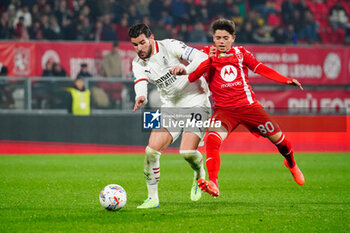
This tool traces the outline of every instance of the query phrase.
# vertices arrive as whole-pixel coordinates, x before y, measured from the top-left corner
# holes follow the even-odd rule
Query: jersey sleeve
[[[176,57],[179,59],[188,61],[189,63],[190,64],[185,67],[187,74],[191,73],[204,61],[208,58],[208,55],[203,52],[196,49],[192,47],[187,46],[186,44],[180,41],[173,39],[169,40],[166,40],[167,45],[167,49]]]
[[[142,68],[141,65],[134,61],[132,63],[132,71],[134,79],[134,84],[136,84],[141,81],[145,81],[148,82],[148,77],[145,71],[146,70]]]
[[[134,88],[136,96],[135,99],[136,99],[141,96],[145,96],[147,101],[147,94],[148,79],[147,75],[140,65],[134,61],[133,61],[132,65],[132,69],[134,78]]]
[[[276,71],[271,68],[270,68],[265,65],[261,63],[261,65],[260,63],[256,69],[255,73],[259,74],[265,77],[280,83],[288,84],[288,82],[292,82],[292,79],[286,77],[280,74]]]
[[[241,52],[242,50],[243,56],[243,62],[248,68],[254,72],[255,72],[257,67],[262,63],[260,62],[255,58],[253,54],[244,48],[242,47],[240,47]]]
[[[193,82],[199,79],[200,77],[205,76],[207,77],[206,73],[207,74],[211,66],[211,59],[209,58],[204,61],[197,67],[195,71],[194,71],[188,75],[188,80],[191,82]]]

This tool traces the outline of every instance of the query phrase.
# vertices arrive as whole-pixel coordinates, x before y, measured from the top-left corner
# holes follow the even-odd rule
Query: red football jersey
[[[261,64],[249,51],[242,47],[236,47],[232,46],[230,50],[225,53],[221,53],[217,50],[216,56],[212,57],[212,61],[210,69],[205,77],[207,79],[214,103],[215,107],[240,107],[250,105],[256,101],[255,96],[248,79],[248,68],[255,72],[256,68]],[[210,47],[206,46],[201,50],[206,53],[209,54]]]

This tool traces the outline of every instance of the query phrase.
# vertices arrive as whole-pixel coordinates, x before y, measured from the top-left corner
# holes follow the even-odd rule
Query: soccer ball
[[[100,192],[99,199],[101,204],[104,208],[108,210],[115,211],[119,210],[124,207],[127,201],[127,194],[123,187],[119,185],[115,184],[110,184],[103,188],[104,189]]]

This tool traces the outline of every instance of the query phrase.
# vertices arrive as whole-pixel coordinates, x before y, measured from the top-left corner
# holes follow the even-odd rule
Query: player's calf
[[[203,164],[203,157],[201,153],[197,150],[180,150],[180,153],[182,156],[189,164],[194,171],[194,173],[195,179],[204,178],[205,176],[205,172]]]
[[[274,142],[275,146],[277,147],[279,151],[285,158],[288,163],[289,167],[294,167],[295,165],[294,157],[293,152],[292,146],[291,144],[286,138],[284,134],[282,134],[278,140]]]
[[[220,153],[220,148],[223,140],[222,139],[219,133],[212,131],[208,133],[208,135],[206,145],[206,152],[207,156],[206,163],[207,168],[209,177],[209,180],[213,181],[216,185],[217,184],[218,176],[219,171],[221,162]]]
[[[148,199],[150,199],[154,201],[155,202],[159,202],[158,193],[158,185],[160,178],[160,165],[159,161],[161,153],[147,146],[145,151],[144,168],[144,173],[148,191]]]

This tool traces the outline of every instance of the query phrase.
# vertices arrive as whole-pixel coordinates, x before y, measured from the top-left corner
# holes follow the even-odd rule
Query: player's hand
[[[302,91],[303,89],[303,88],[301,84],[302,83],[300,83],[295,79],[290,80],[292,81],[287,81],[287,84],[296,86],[300,88]]]
[[[135,104],[133,109],[133,113],[134,112],[139,108],[145,103],[146,99],[144,96],[142,96],[138,97],[135,101]]]
[[[216,56],[217,48],[215,46],[211,46],[209,52],[209,58],[215,57]]]
[[[176,66],[170,69],[169,68],[169,72],[173,74],[174,76],[179,75],[186,75],[187,73],[185,67],[180,65],[181,66]]]

